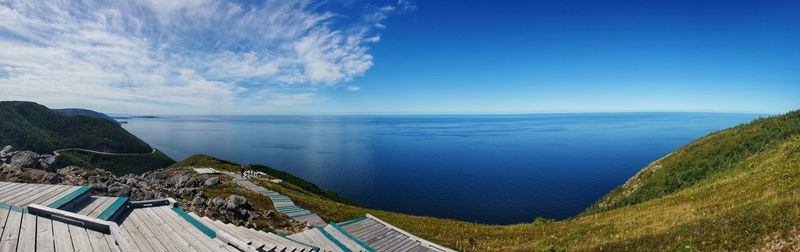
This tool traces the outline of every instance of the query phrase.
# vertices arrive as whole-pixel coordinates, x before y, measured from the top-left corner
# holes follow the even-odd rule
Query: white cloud
[[[350,92],[355,92],[360,90],[360,87],[358,86],[354,86],[350,85],[352,86],[348,86],[347,85],[346,90]]]
[[[380,36],[373,31],[392,11],[409,9],[406,1],[399,1],[396,6],[384,6],[365,14],[363,23],[339,24],[335,14],[321,10],[309,1],[288,1],[270,0],[254,5],[243,5],[236,1],[197,0],[175,1],[144,0],[126,1],[85,1],[7,0],[0,3],[0,100],[33,100],[53,106],[81,106],[114,112],[149,113],[240,113],[244,104],[248,113],[312,103],[318,96],[313,89],[303,88],[316,85],[329,86],[347,82],[365,73],[374,64],[367,45],[380,41]]]

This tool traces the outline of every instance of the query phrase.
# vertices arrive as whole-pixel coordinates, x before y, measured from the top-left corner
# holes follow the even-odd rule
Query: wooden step
[[[83,186],[74,190],[60,198],[51,203],[46,206],[48,207],[58,209],[65,209],[72,208],[83,203],[86,199],[87,201],[91,195],[91,188],[87,186]]]

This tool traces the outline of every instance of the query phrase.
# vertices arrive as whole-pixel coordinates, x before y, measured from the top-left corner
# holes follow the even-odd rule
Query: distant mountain
[[[97,112],[92,110],[76,108],[66,108],[62,109],[51,109],[54,111],[60,113],[64,115],[73,116],[85,116],[108,120],[119,124],[121,123],[117,121],[113,118],[103,113]]]
[[[100,117],[97,112],[89,113],[84,110],[62,110],[57,112],[35,102],[10,101],[0,102],[0,145],[11,145],[20,150],[30,150],[42,153],[46,153],[63,148],[80,148],[106,152],[131,153],[150,153],[152,149],[148,144],[126,131],[116,122],[104,115]],[[88,115],[86,116],[71,116],[73,115]]]

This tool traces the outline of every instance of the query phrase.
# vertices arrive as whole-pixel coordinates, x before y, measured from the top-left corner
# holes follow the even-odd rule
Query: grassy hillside
[[[246,165],[246,169],[264,172],[273,178],[277,178],[290,183],[307,191],[333,201],[350,204],[351,202],[335,193],[323,190],[316,185],[293,175],[264,165]],[[226,160],[222,160],[206,155],[199,154],[191,156],[184,160],[174,164],[172,167],[213,167],[219,170],[223,170],[238,173],[240,170],[240,165]]]
[[[112,121],[84,116],[68,116],[53,111],[44,106],[31,102],[6,101],[0,103],[0,133],[0,144],[13,146],[17,149],[34,151],[42,153],[48,153],[58,149],[67,148],[82,148],[107,152],[140,153],[150,152],[151,148],[148,144],[128,132]]]
[[[412,233],[449,247],[464,251],[539,251],[543,250],[608,251],[633,250],[637,251],[672,250],[687,251],[777,249],[800,245],[800,134],[800,112],[796,111],[784,115],[761,119],[704,137],[651,164],[624,185],[610,193],[581,215],[562,221],[539,220],[534,222],[512,225],[490,225],[409,215],[363,208],[338,202],[290,183],[275,184],[260,180],[261,185],[289,196],[298,204],[314,211],[328,221],[345,221],[370,213]],[[214,162],[205,162],[214,166]]]
[[[73,165],[88,168],[99,168],[109,171],[118,176],[128,174],[140,174],[144,172],[167,167],[175,163],[171,158],[159,151],[143,155],[126,155],[122,156],[114,155],[105,155],[79,151],[61,151],[58,161],[64,166],[69,165]]]

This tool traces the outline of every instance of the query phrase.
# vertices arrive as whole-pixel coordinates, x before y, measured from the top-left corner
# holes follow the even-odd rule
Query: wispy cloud
[[[356,92],[360,90],[361,88],[359,86],[355,86],[351,85],[352,86],[347,86],[346,89],[347,91],[352,92]]]
[[[121,1],[83,1],[7,0],[0,3],[0,99],[33,100],[54,106],[82,106],[120,112],[207,113],[253,113],[313,102],[316,96],[314,87],[324,87],[344,83],[364,74],[373,64],[373,57],[369,52],[368,45],[381,39],[375,30],[393,12],[413,10],[414,5],[404,0],[367,11],[358,22],[342,24],[337,14],[320,9],[319,5],[310,1],[267,1],[256,4],[243,4],[237,1],[192,0],[178,1],[143,0]]]

